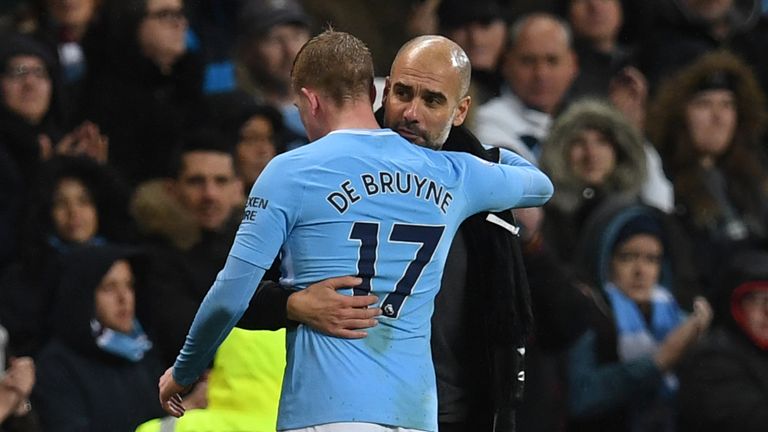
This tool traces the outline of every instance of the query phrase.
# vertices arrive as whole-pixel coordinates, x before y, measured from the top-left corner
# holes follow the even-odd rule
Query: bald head
[[[468,94],[471,75],[471,65],[466,53],[454,42],[442,36],[420,36],[406,43],[399,51],[394,61],[385,87],[383,104],[385,113],[384,124],[415,144],[435,149],[441,148],[450,133],[451,126],[459,126],[464,122],[471,100]]]
[[[469,89],[471,77],[471,65],[468,56],[460,46],[446,37],[435,35],[426,35],[414,38],[404,44],[398,52],[392,65],[393,71],[400,63],[417,61],[429,63],[436,68],[449,70],[453,69],[459,78],[460,97],[466,96]]]

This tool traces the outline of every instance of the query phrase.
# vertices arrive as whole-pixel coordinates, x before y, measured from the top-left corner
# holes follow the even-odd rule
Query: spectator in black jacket
[[[157,391],[155,381],[161,370],[152,350],[152,344],[136,316],[139,301],[142,297],[142,269],[140,256],[128,249],[111,246],[99,246],[80,250],[69,256],[62,280],[60,297],[54,312],[58,324],[54,337],[38,356],[37,383],[33,391],[33,405],[39,408],[40,417],[45,431],[130,432],[141,422],[163,414],[156,400]]]
[[[695,349],[680,368],[680,430],[695,432],[737,431],[754,432],[765,430],[768,420],[768,254],[763,250],[748,250],[733,255],[722,277],[717,291],[713,298],[715,309],[715,328]]]

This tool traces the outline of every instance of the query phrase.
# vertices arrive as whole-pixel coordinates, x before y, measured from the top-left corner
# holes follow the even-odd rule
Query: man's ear
[[[305,87],[300,88],[301,96],[305,98],[307,102],[309,109],[309,113],[314,117],[316,116],[320,108],[320,103],[318,94],[311,89]]]
[[[369,92],[370,100],[371,104],[373,104],[376,100],[376,87],[373,81],[371,81]]]
[[[391,88],[391,83],[390,78],[388,75],[385,79],[385,84],[382,95],[382,106],[386,104],[387,99]]]
[[[471,104],[471,96],[467,95],[461,99],[457,105],[457,113],[452,122],[453,126],[459,126],[464,123]]]

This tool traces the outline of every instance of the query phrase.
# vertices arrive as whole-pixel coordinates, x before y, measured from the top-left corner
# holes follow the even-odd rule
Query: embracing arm
[[[367,333],[363,330],[377,324],[375,317],[381,314],[380,308],[367,308],[378,301],[377,297],[372,295],[362,296],[350,296],[339,294],[336,290],[355,286],[361,283],[361,278],[347,276],[327,279],[310,285],[305,289],[300,291],[288,290],[272,281],[262,283],[237,326],[248,330],[271,330],[284,327],[293,322],[305,324],[321,332],[336,337],[354,339],[365,337]]]

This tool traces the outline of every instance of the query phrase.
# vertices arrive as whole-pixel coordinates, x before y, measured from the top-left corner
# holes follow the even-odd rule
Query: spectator
[[[544,146],[540,161],[541,168],[549,174],[556,188],[553,198],[545,207],[544,234],[552,248],[558,252],[561,259],[568,263],[573,259],[576,245],[580,232],[590,215],[605,199],[619,197],[630,200],[638,200],[646,177],[646,163],[642,140],[638,134],[617,111],[605,103],[595,100],[586,100],[572,104],[556,121]]]
[[[715,310],[715,328],[693,351],[680,369],[680,426],[683,431],[711,432],[730,430],[746,432],[763,431],[768,421],[768,328],[768,254],[763,250],[750,250],[737,253],[730,258],[713,298]]]
[[[300,47],[310,39],[310,18],[296,0],[277,1],[273,0],[246,0],[240,11],[237,24],[238,32],[237,60],[240,66],[238,73],[239,88],[253,95],[259,103],[271,105],[281,111],[287,127],[301,137],[306,135],[294,103],[290,79],[291,67]]]
[[[693,242],[697,255],[697,267],[703,271],[701,283],[706,287],[712,279],[711,271],[717,268],[734,246],[744,242],[761,242],[768,238],[768,176],[760,141],[765,125],[764,98],[749,68],[731,54],[719,52],[706,55],[670,79],[659,91],[653,105],[648,129],[652,140],[658,147],[667,173],[673,183],[677,213]]]
[[[0,44],[0,162],[2,179],[0,221],[0,267],[8,263],[17,253],[19,230],[14,229],[20,222],[37,178],[40,161],[43,157],[44,143],[49,154],[51,140],[56,141],[61,138],[54,94],[55,81],[51,73],[54,69],[53,56],[40,44],[26,36],[12,35],[3,38]]]
[[[127,206],[127,191],[112,171],[87,158],[60,156],[52,159],[43,165],[39,187],[33,208],[25,224],[26,232],[23,250],[3,276],[0,286],[0,317],[11,334],[11,346],[15,352],[27,355],[35,355],[49,337],[56,323],[51,321],[52,309],[56,298],[61,261],[67,255],[80,247],[127,240],[130,236]]]
[[[531,161],[535,161],[540,153],[540,144],[548,133],[553,117],[564,102],[566,94],[578,72],[577,58],[572,48],[571,32],[567,24],[552,15],[538,13],[521,17],[515,21],[510,29],[509,40],[502,68],[502,73],[506,86],[500,95],[479,108],[475,130],[483,144],[509,148]]]
[[[585,232],[581,250],[584,267],[594,288],[586,292],[594,300],[590,328],[569,350],[567,367],[570,420],[568,429],[588,431],[673,431],[675,418],[673,398],[678,386],[673,370],[683,355],[709,323],[711,311],[703,297],[696,300],[693,313],[687,319],[673,297],[675,264],[670,252],[673,239],[662,218],[654,209],[642,206],[621,206],[595,216]]]
[[[241,214],[236,211],[242,200],[241,184],[237,179],[231,147],[215,131],[204,129],[189,138],[177,158],[174,178],[165,183],[152,182],[141,185],[134,198],[132,208],[139,230],[145,234],[147,243],[151,246],[150,256],[153,263],[149,280],[153,293],[149,303],[153,327],[157,330],[155,343],[164,361],[171,362],[184,342],[187,331],[203,298],[223,265],[237,229]]]
[[[204,114],[202,96],[202,68],[197,58],[187,51],[185,39],[187,24],[181,0],[109,0],[104,3],[102,23],[91,32],[85,44],[89,63],[84,102],[84,116],[99,125],[110,139],[110,151],[109,162],[133,185],[150,178],[167,176],[170,163],[183,131],[188,130]]]
[[[136,316],[137,307],[143,295],[140,262],[134,252],[113,245],[82,249],[70,255],[62,277],[61,292],[54,314],[57,324],[54,337],[38,356],[37,383],[33,391],[33,402],[38,409],[45,431],[106,431],[125,432],[132,431],[141,422],[157,416],[162,412],[157,405],[155,380],[160,372],[150,341]]]
[[[761,52],[764,47],[756,44],[760,41],[751,40],[753,29],[761,14],[759,0],[663,0],[656,2],[657,16],[656,21],[641,42],[638,57],[639,64],[654,89],[661,85],[664,78],[673,74],[696,60],[704,54],[721,49],[734,49],[738,52],[747,54]]]
[[[500,73],[501,62],[507,37],[507,24],[502,9],[496,0],[485,0],[473,2],[467,2],[459,0],[441,0],[437,11],[441,33],[461,46],[469,56],[472,67],[472,88],[473,102],[478,106],[499,95],[503,80]]]
[[[0,324],[0,364],[4,370],[0,379],[0,431],[7,432],[36,432],[40,431],[36,415],[32,412],[29,398],[35,383],[35,368],[33,358],[27,357],[10,358],[9,366],[6,369],[6,343],[8,339],[8,334]]]
[[[276,155],[284,152],[286,148],[297,146],[304,142],[304,138],[296,135],[285,127],[282,116],[278,110],[268,105],[260,104],[254,101],[252,97],[241,91],[224,93],[208,96],[212,113],[211,123],[221,129],[223,135],[228,136],[235,146],[234,154],[236,165],[236,170],[243,183],[243,190],[247,194],[258,176],[269,161]]]
[[[32,15],[28,21],[19,23],[19,30],[30,34],[49,48],[51,52],[56,53],[56,71],[61,74],[62,82],[62,102],[67,114],[67,120],[71,120],[75,110],[80,106],[83,81],[85,77],[87,64],[82,44],[85,35],[93,23],[97,20],[102,0],[76,0],[72,1],[50,0],[32,0]]]
[[[573,31],[574,39],[574,47],[579,60],[579,74],[573,85],[571,97],[586,96],[606,97],[609,93],[609,82],[628,64],[630,53],[628,47],[623,46],[619,41],[619,35],[623,22],[623,9],[621,0],[559,0],[560,13],[567,19]]]

